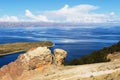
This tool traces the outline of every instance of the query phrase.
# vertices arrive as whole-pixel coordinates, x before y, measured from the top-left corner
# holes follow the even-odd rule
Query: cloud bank
[[[33,21],[48,22],[52,22],[67,23],[71,22],[78,23],[101,23],[114,22],[116,20],[115,16],[116,16],[114,12],[111,12],[107,14],[103,13],[95,13],[96,10],[99,10],[99,7],[97,6],[86,4],[81,4],[83,5],[79,5],[70,7],[69,5],[65,5],[65,6],[57,10],[54,10],[44,11],[38,15],[33,14],[33,12],[31,12],[31,11],[27,9],[26,11],[25,9],[25,16],[27,19],[28,20],[24,19],[20,20],[17,16],[5,16],[1,18],[0,17],[0,21],[23,21],[21,20],[28,21]]]
[[[0,22],[18,22],[19,20],[17,16],[6,16],[8,15],[4,16],[0,18]]]

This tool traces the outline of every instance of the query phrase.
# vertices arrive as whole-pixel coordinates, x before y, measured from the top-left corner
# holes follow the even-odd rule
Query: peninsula
[[[39,46],[44,47],[50,47],[54,46],[54,43],[53,43],[49,41],[42,41],[38,42],[22,42],[10,43],[4,44],[0,44],[0,56],[3,56],[8,54],[12,54],[18,52],[26,51],[32,48],[35,48]]]

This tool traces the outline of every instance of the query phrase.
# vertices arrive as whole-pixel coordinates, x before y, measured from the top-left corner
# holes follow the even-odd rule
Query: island
[[[26,51],[32,48],[35,48],[39,46],[44,47],[50,47],[54,46],[54,43],[50,41],[41,41],[39,42],[20,42],[12,43],[0,44],[0,56],[2,56],[15,53],[18,52]]]

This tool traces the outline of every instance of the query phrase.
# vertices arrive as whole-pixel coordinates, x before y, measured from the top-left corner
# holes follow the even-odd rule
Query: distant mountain
[[[59,27],[64,26],[77,26],[81,27],[82,26],[83,27],[84,26],[90,27],[93,26],[91,27],[96,26],[94,27],[99,26],[116,26],[120,25],[120,24],[116,23],[73,23],[75,22],[67,23],[62,23],[48,22],[0,22],[0,27],[38,27],[51,26],[61,26]]]

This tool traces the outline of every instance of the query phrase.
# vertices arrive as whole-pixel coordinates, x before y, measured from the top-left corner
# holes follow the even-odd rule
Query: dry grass
[[[10,43],[4,44],[0,44],[0,56],[8,54],[15,52],[24,51],[26,51],[32,48],[35,48],[41,46],[51,47],[55,45],[51,42],[49,41],[42,41],[40,42],[24,42]]]

